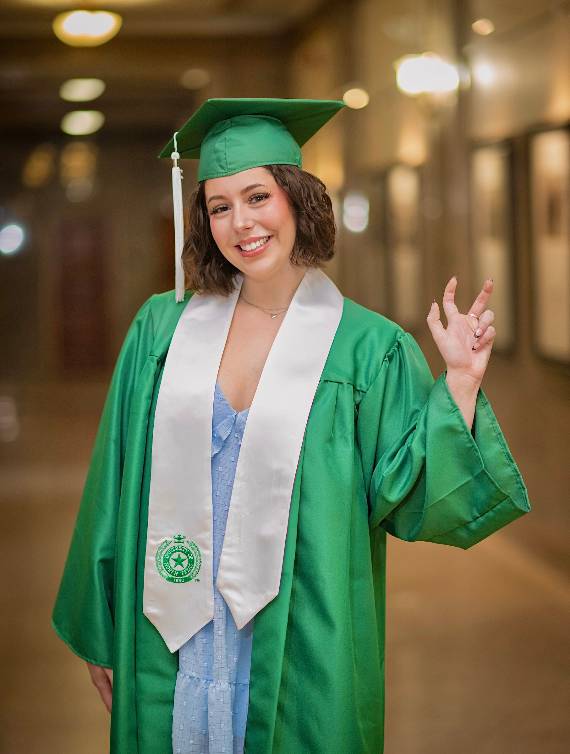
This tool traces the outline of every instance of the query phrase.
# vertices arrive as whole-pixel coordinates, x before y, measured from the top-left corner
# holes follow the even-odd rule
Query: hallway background
[[[436,377],[444,369],[424,319],[452,274],[458,275],[457,305],[465,311],[489,274],[494,279],[497,338],[484,386],[528,487],[533,512],[469,551],[389,540],[386,754],[505,754],[556,754],[567,749],[569,692],[564,651],[568,597],[568,452],[570,348],[570,2],[543,0],[265,0],[117,0],[87,4],[122,14],[122,28],[112,40],[94,47],[71,46],[57,38],[51,26],[56,14],[76,8],[63,0],[4,0],[0,9],[0,139],[0,323],[3,345],[0,372],[0,482],[3,622],[0,751],[5,753],[106,752],[108,719],[82,663],[54,636],[49,619],[112,366],[131,318],[148,295],[173,288],[170,162],[156,159],[161,147],[204,99],[211,97],[277,97],[344,98],[349,106],[304,147],[304,168],[323,179],[333,199],[338,228],[337,252],[327,271],[345,295],[399,322],[417,338]],[[434,61],[440,66],[417,95],[406,94],[402,63],[424,54],[422,72]],[[65,81],[84,78],[102,80],[105,89],[97,98],[75,103],[61,97]],[[104,122],[91,133],[66,134],[64,118],[76,110],[98,111]],[[195,164],[184,163],[184,197],[195,186]]]

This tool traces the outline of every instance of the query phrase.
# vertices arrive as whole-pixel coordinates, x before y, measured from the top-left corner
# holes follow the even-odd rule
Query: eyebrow
[[[267,188],[264,184],[259,183],[255,183],[248,186],[241,190],[240,192],[242,195],[251,190],[258,187],[262,187]],[[225,199],[226,197],[222,195],[216,195],[211,197],[207,200],[207,204],[216,199]]]

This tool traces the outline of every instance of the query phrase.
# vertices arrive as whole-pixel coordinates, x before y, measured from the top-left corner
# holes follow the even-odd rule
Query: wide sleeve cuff
[[[461,412],[451,394],[443,372],[434,383],[410,444],[425,443],[425,489],[423,495],[411,495],[410,500],[395,508],[382,524],[387,531],[403,539],[428,541],[451,545],[466,549],[531,510],[527,490],[492,408],[482,388],[477,397],[473,431],[469,430]]]

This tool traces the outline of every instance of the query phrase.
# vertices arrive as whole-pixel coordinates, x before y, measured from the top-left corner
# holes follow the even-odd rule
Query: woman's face
[[[290,257],[296,234],[296,221],[286,193],[275,181],[270,171],[264,167],[256,167],[228,176],[209,179],[205,181],[205,196],[212,235],[221,253],[238,269],[245,275],[260,281],[270,278],[291,264]]]

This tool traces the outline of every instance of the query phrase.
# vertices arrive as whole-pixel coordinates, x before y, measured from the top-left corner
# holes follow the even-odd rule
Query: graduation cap
[[[205,101],[183,126],[175,134],[159,154],[159,158],[171,158],[173,162],[172,174],[174,209],[175,239],[176,302],[184,299],[184,276],[181,258],[183,245],[182,172],[178,165],[178,159],[199,159],[198,180],[226,176],[251,168],[273,164],[302,165],[301,148],[345,103],[341,100],[325,100],[258,98],[213,98]]]

